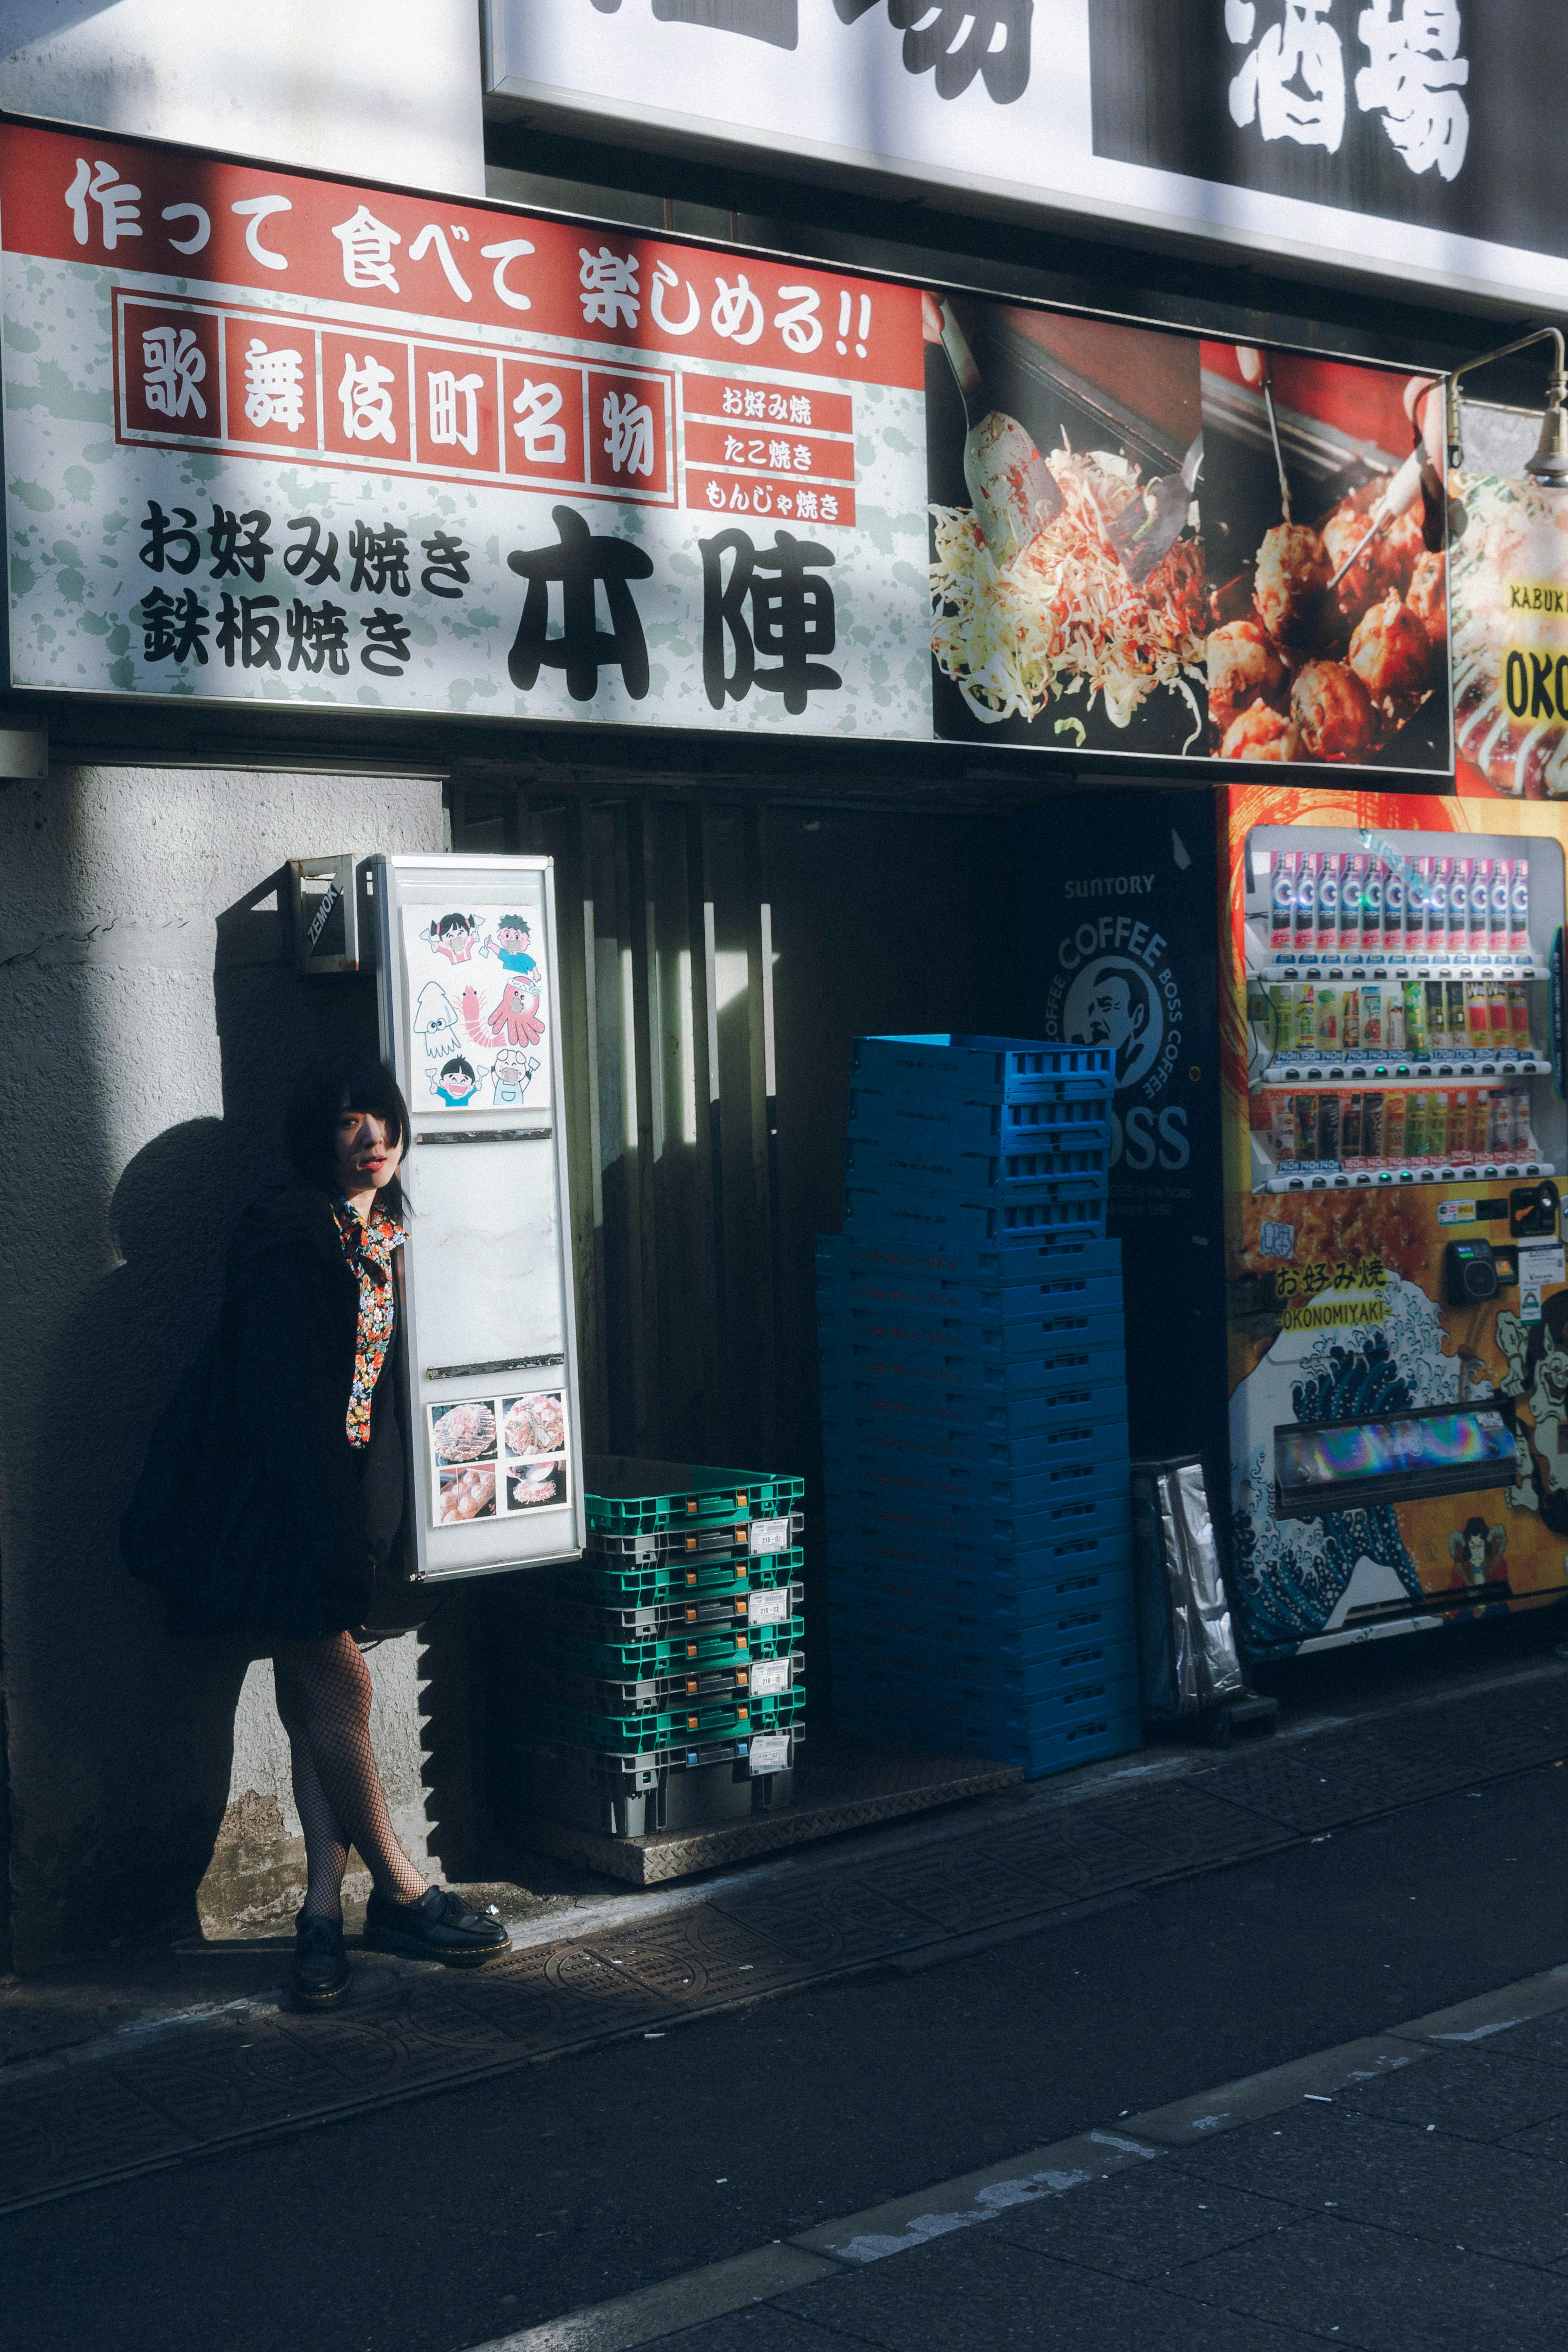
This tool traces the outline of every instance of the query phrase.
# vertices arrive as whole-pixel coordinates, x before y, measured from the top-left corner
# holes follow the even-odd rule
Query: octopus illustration
[[[462,1020],[469,1039],[483,1047],[503,1043],[515,1047],[537,1045],[544,1036],[544,1024],[538,1017],[539,986],[510,979],[495,1008],[487,1013],[474,987],[465,987],[462,998]]]

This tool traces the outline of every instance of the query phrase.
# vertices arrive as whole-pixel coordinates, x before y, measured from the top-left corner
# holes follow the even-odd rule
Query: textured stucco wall
[[[478,0],[278,0],[247,7],[205,0],[7,0],[0,12],[0,106],[122,132],[223,149],[302,167],[474,194],[485,193]]]
[[[14,1965],[30,1970],[66,1948],[200,1912],[210,1930],[231,1931],[297,1897],[299,1851],[283,1743],[270,1704],[270,1670],[245,1645],[170,1643],[155,1596],[131,1582],[119,1564],[114,1534],[151,1426],[213,1309],[225,1234],[237,1203],[273,1154],[282,1103],[300,1065],[349,1032],[374,1043],[374,982],[364,978],[304,981],[286,960],[278,871],[289,856],[441,847],[440,786],[428,781],[69,768],[0,789],[0,1033],[9,1072],[0,1151],[0,1597],[9,1775]],[[411,1636],[374,1651],[377,1736],[395,1820],[420,1860],[426,1859],[431,1738],[421,1684],[434,1671]]]

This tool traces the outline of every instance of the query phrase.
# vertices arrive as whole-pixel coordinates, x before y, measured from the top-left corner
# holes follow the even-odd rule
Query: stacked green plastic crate
[[[816,1266],[834,1725],[836,1731],[1017,1762],[1030,1778],[1139,1747],[1141,1736],[1130,1524],[1128,1423],[1120,1244],[1104,1235],[1114,1080],[1106,1049],[947,1034],[856,1041],[843,1233],[817,1240]]]
[[[802,1480],[793,1475],[595,1456],[585,1463],[588,1545],[583,1562],[520,1577],[498,1611],[498,1635],[517,1734],[510,1743],[511,1792],[532,1812],[623,1837],[700,1826],[790,1801],[805,1712]]]

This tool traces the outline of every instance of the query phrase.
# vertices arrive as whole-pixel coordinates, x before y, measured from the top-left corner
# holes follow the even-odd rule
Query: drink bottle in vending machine
[[[1018,821],[1021,874],[1041,876],[1021,938],[1018,1034],[1113,1043],[1118,1074],[1109,1227],[1124,1249],[1130,1405],[1135,1454],[1202,1453],[1224,1536],[1231,1602],[1251,1654],[1274,1658],[1568,1599],[1568,1316],[1560,1191],[1568,1161],[1563,1034],[1566,811],[1550,804],[1337,792],[1323,824],[1300,790],[1254,786],[1214,795],[1159,787],[1119,798],[1114,835],[1090,799]],[[1137,916],[1083,916],[1111,863],[1142,876]],[[1218,999],[1205,993],[1217,945]]]

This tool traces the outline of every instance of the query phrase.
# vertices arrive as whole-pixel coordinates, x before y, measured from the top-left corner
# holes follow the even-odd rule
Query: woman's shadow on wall
[[[227,1239],[247,1200],[285,1173],[278,1148],[288,1094],[303,1067],[346,1042],[377,1049],[374,982],[302,980],[287,960],[279,874],[218,917],[213,987],[224,1115],[183,1120],[137,1150],[116,1181],[105,1218],[112,1265],[63,1329],[50,1366],[41,1368],[39,1484],[58,1575],[9,1636],[26,1640],[34,1656],[22,1703],[38,1717],[26,1752],[50,1759],[44,1788],[13,1790],[13,1922],[18,1963],[25,1968],[75,1949],[194,1927],[229,1799],[237,1706],[247,1666],[268,1645],[247,1637],[175,1643],[164,1631],[162,1595],[132,1581],[119,1554],[119,1528],[157,1421],[216,1319]],[[277,1851],[281,1820],[253,1823],[258,1851]]]

